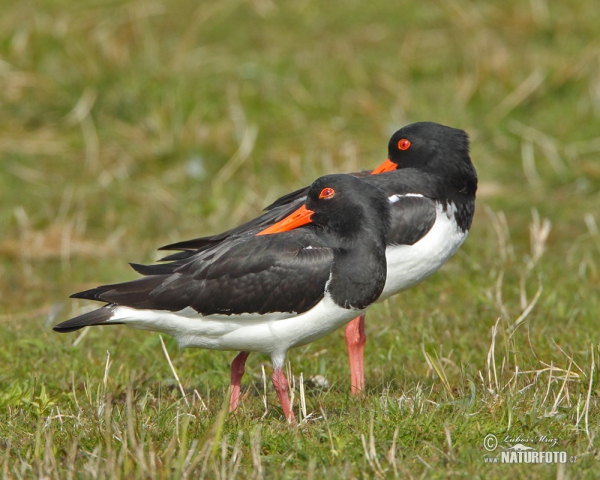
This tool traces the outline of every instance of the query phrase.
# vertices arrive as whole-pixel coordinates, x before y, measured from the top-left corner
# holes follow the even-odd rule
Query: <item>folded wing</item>
[[[178,261],[171,264],[152,266],[137,266],[137,270],[148,276],[128,282],[103,286],[75,294],[74,298],[90,299],[138,309],[178,311],[191,307],[202,315],[235,315],[247,313],[295,312],[302,313],[316,305],[323,297],[333,262],[333,251],[328,248],[308,244],[294,232],[294,241],[277,241],[277,235],[246,238],[220,244],[206,251],[195,254],[186,261]]]

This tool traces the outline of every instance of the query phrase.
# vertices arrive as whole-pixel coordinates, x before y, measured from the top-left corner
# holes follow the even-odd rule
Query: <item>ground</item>
[[[600,216],[600,10],[592,0],[555,2],[543,0],[403,2],[227,0],[216,2],[215,1],[3,2],[0,25],[0,467],[4,478],[179,478],[300,478],[596,478],[599,441],[598,370],[599,366]],[[229,364],[236,353],[178,349],[170,338],[127,329],[102,327],[68,335],[55,334],[50,327],[89,307],[89,302],[68,300],[69,294],[100,284],[137,278],[126,262],[152,262],[160,245],[221,231],[253,216],[278,196],[309,183],[321,174],[376,167],[385,157],[389,134],[406,124],[426,119],[467,130],[480,183],[473,229],[459,253],[436,275],[423,284],[370,309],[367,320],[366,391],[360,399],[351,397],[342,331],[289,353],[289,370],[295,381],[295,410],[303,420],[297,428],[286,425],[271,386],[262,387],[271,370],[267,357],[250,355],[240,413],[232,418],[225,412]],[[565,463],[499,463],[520,456],[519,444],[539,452],[565,452]]]

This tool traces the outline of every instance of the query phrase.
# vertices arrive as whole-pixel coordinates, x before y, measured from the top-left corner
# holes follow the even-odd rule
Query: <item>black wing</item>
[[[295,231],[275,235],[236,239],[215,247],[209,251],[192,256],[187,263],[180,264],[176,261],[171,272],[151,272],[153,266],[149,266],[148,276],[129,282],[103,286],[73,295],[72,297],[96,300],[134,308],[179,311],[189,306],[204,315],[219,314],[227,315],[247,313],[293,312],[302,313],[316,305],[323,297],[333,262],[333,250],[315,244],[316,237],[310,232]]]
[[[363,180],[381,189],[387,193],[392,203],[391,213],[392,215],[390,229],[388,233],[388,244],[397,245],[413,245],[427,234],[434,224],[436,219],[436,201],[441,197],[440,185],[443,179],[430,175],[415,169],[404,169],[396,171],[365,177]]]
[[[309,187],[304,187],[285,195],[281,197],[271,204],[264,209],[267,212],[275,210],[280,208],[289,206],[291,204],[296,205],[305,201],[306,197]]]
[[[436,207],[434,201],[426,197],[406,196],[391,197],[394,201],[391,210],[392,218],[391,223],[391,227],[388,234],[388,244],[395,245],[413,245],[427,234],[435,222],[436,218]]]
[[[170,244],[159,248],[159,250],[181,250],[181,251],[162,258],[158,261],[184,260],[189,258],[200,250],[204,250],[221,242],[226,238],[244,235],[253,235],[259,231],[281,220],[301,206],[305,201],[309,186],[306,186],[281,197],[264,209],[265,213],[234,228],[218,234]],[[350,174],[358,177],[364,177],[369,176],[371,171],[367,171],[355,172]]]
[[[220,243],[225,239],[247,235],[251,236],[284,218],[302,205],[303,199],[297,202],[278,209],[266,212],[262,215],[240,225],[234,228],[218,234],[170,244],[159,248],[159,250],[182,250],[182,251],[162,258],[158,261],[182,260],[189,258],[200,250],[205,250]]]

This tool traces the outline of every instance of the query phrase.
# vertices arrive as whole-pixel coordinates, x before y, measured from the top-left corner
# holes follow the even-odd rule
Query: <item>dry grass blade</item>
[[[450,457],[454,457],[452,443],[451,432],[447,424],[444,424],[444,430],[448,447],[448,452],[450,456]]]
[[[530,141],[523,141],[521,145],[521,152],[522,162],[524,174],[529,184],[533,187],[539,188],[543,184],[535,165],[535,157],[533,145]]]
[[[263,478],[263,472],[262,461],[260,452],[261,444],[261,427],[259,424],[251,435],[251,449],[252,461],[253,467],[252,478],[257,479]]]
[[[367,446],[365,435],[361,433],[361,440],[365,457],[374,474],[379,478],[385,478],[385,472],[383,472],[377,458],[377,453],[375,449],[374,443],[374,439],[372,435],[372,431],[371,429],[369,439],[369,446]]]
[[[102,389],[101,393],[97,395],[97,412],[98,418],[101,418],[105,408],[107,404],[107,397],[108,393],[107,390],[108,376],[111,363],[110,360],[110,353],[107,349],[106,353],[107,355],[105,366],[103,379],[102,384]]]
[[[591,448],[593,442],[593,438],[589,426],[589,414],[591,398],[593,383],[595,372],[595,367],[594,348],[593,343],[590,347],[591,359],[590,365],[589,384],[586,401],[584,406],[585,418],[585,429],[588,440]]]
[[[543,69],[535,69],[516,89],[507,96],[488,114],[487,119],[490,123],[496,123],[508,114],[512,110],[524,102],[540,88],[546,80],[547,74]]]
[[[163,351],[169,365],[176,381],[178,385],[183,399],[189,408],[189,402],[187,399],[186,393],[182,385],[178,375],[168,353],[168,351],[161,335],[159,335],[160,340]]]
[[[428,365],[431,369],[435,371],[437,375],[440,379],[447,393],[451,399],[454,399],[454,396],[452,392],[452,388],[449,382],[444,368],[436,352],[436,357],[435,359],[430,355],[426,352],[424,344],[422,344],[422,351]]]
[[[563,392],[565,391],[565,387],[567,386],[567,382],[570,378],[571,369],[573,364],[574,363],[570,362],[568,369],[564,378],[560,389],[557,395],[554,403],[550,411],[547,415],[552,417],[558,413],[558,407],[561,401]]]
[[[548,135],[528,125],[526,125],[518,121],[514,120],[509,123],[508,127],[512,133],[539,146],[542,150],[546,159],[548,160],[554,170],[559,174],[564,175],[568,173],[568,169],[560,155],[556,140]]]
[[[530,226],[531,261],[528,265],[529,269],[533,268],[542,256],[545,250],[546,243],[551,229],[551,223],[549,219],[545,218],[541,222],[539,214],[536,209],[532,209],[532,222]]]
[[[498,243],[498,251],[501,261],[505,262],[514,258],[514,254],[510,237],[510,233],[504,212],[500,211],[495,213],[488,205],[484,205],[484,210],[493,227]]]
[[[394,431],[392,442],[390,449],[387,456],[388,461],[392,466],[394,473],[394,478],[398,478],[398,469],[396,459],[396,452],[397,440],[399,432],[399,426]]]
[[[492,328],[492,336],[490,345],[487,356],[486,365],[487,374],[488,380],[488,389],[490,393],[498,393],[500,389],[499,386],[496,366],[495,353],[495,349],[496,339],[498,331],[498,326],[501,319],[499,317],[496,322]]]
[[[336,449],[335,449],[333,437],[330,426],[327,416],[323,407],[321,405],[320,410],[322,415],[325,422],[326,427],[330,444],[330,451],[331,453],[334,457],[338,455],[338,453]]]
[[[197,398],[201,405],[204,411],[208,411],[208,408],[202,397],[198,391],[196,390],[198,389],[194,389],[194,397]]]
[[[541,283],[541,279],[539,279],[539,286],[537,291],[531,301],[526,307],[521,314],[515,321],[512,328],[511,337],[515,332],[520,325],[525,321],[537,303],[540,297],[543,290],[543,287]]]
[[[293,413],[294,399],[295,401],[296,383],[295,378],[293,375],[290,360],[286,364],[286,376],[288,380],[289,389],[290,395],[290,409]]]
[[[268,413],[267,391],[267,378],[265,370],[264,364],[261,364],[261,375],[263,386],[262,399],[264,407],[264,412],[261,418],[265,418]]]
[[[305,395],[303,375],[303,372],[301,372],[299,378],[300,405],[299,412],[300,412],[299,419],[299,423],[300,423],[307,418],[307,412]]]

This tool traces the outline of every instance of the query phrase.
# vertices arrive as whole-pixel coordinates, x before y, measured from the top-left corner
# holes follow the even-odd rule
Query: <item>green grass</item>
[[[437,2],[273,2],[266,0],[203,2],[116,2],[3,2],[0,28],[0,469],[3,477],[94,478],[217,478],[386,478],[596,478],[598,467],[600,335],[598,327],[600,271],[600,162],[600,12],[595,1],[493,1],[441,0]],[[249,359],[240,414],[231,419],[223,410],[233,352],[180,351],[168,337],[165,345],[187,395],[184,401],[156,334],[120,328],[95,328],[80,336],[54,334],[50,326],[79,312],[87,303],[67,299],[69,294],[97,284],[136,278],[126,262],[153,262],[159,245],[217,232],[257,215],[268,202],[324,173],[374,167],[384,159],[388,135],[406,123],[427,119],[467,130],[472,138],[472,156],[480,177],[477,211],[470,237],[454,259],[426,283],[371,309],[367,320],[367,392],[361,399],[351,398],[341,331],[288,355],[295,380],[295,412],[299,412],[300,373],[303,377],[308,418],[296,428],[286,426],[270,384],[264,396],[261,362],[270,376],[268,360],[254,353]],[[558,438],[558,445],[527,444],[541,450],[561,450],[578,459],[565,465],[485,464],[484,436],[489,435]],[[310,387],[309,377],[324,375],[330,388]]]

